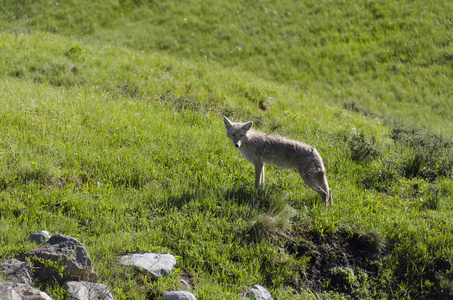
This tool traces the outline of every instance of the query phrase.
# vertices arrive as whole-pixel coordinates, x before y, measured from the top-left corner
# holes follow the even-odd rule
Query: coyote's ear
[[[226,129],[228,129],[232,127],[232,124],[230,120],[225,116],[223,118]]]
[[[253,124],[253,121],[250,121],[248,122],[243,125],[243,129],[248,130],[250,130]]]

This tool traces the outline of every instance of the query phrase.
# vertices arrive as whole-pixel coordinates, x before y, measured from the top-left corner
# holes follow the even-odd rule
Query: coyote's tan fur
[[[325,168],[321,157],[315,148],[306,144],[283,137],[278,135],[268,134],[252,129],[253,122],[251,121],[244,123],[234,123],[224,116],[224,121],[228,138],[230,138],[243,157],[255,165],[255,183],[256,187],[264,187],[264,164],[269,164],[281,168],[296,170],[306,184],[319,194],[326,204],[332,204],[332,196],[327,181]]]

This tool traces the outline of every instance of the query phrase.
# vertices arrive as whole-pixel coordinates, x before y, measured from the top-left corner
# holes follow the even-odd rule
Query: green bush
[[[452,140],[443,136],[431,133],[424,130],[403,126],[397,126],[392,129],[390,137],[394,142],[401,156],[400,168],[403,176],[409,179],[416,177],[424,178],[433,181],[439,176],[451,176],[453,171],[453,144]]]
[[[363,132],[357,134],[353,134],[351,138],[349,139],[348,144],[350,150],[351,160],[358,162],[367,162],[380,156],[380,150],[376,144],[376,140],[373,136],[369,141],[365,136]]]

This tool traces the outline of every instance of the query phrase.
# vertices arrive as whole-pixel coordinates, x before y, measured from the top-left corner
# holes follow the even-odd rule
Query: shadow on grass
[[[175,208],[180,209],[191,201],[208,197],[206,192],[204,190],[200,189],[196,189],[192,190],[184,190],[180,192],[175,194],[169,195],[167,202],[167,206]]]
[[[225,201],[234,202],[239,205],[245,205],[250,206],[262,211],[275,210],[279,210],[283,208],[283,206],[287,204],[288,197],[283,190],[275,186],[270,186],[265,188],[264,190],[253,187],[245,186],[236,186],[238,187],[233,187],[222,192],[222,197]]]
[[[269,185],[263,190],[248,186],[239,186],[230,188],[222,192],[222,198],[228,201],[234,202],[240,205],[245,205],[252,206],[260,210],[281,209],[286,205],[290,205],[296,208],[303,207],[312,207],[324,204],[317,193],[310,191],[305,194],[301,194],[294,197],[291,196],[290,191],[281,188],[281,187],[274,185]]]
[[[311,208],[323,204],[320,198],[315,192],[299,193],[294,197],[291,196],[291,192],[276,185],[269,185],[264,189],[257,189],[253,186],[243,185],[239,185],[224,189],[211,190],[199,187],[191,189],[184,189],[170,194],[165,200],[164,206],[168,208],[180,209],[192,202],[197,203],[196,206],[200,206],[210,210],[210,206],[222,205],[238,206],[247,207],[250,215],[265,214],[277,215],[288,208],[286,207],[294,207],[295,209],[306,208]]]

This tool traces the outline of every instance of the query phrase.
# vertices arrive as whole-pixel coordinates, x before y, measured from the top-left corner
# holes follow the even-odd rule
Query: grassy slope
[[[12,28],[19,31],[32,28],[80,36],[89,41],[103,41],[140,50],[162,51],[182,57],[218,62],[226,66],[235,67],[258,74],[262,78],[285,82],[294,88],[340,105],[353,102],[378,115],[405,120],[426,128],[451,135],[450,121],[453,117],[453,99],[449,81],[452,76],[451,59],[452,48],[451,37],[453,4],[447,1],[354,1],[347,4],[341,1],[297,1],[279,1],[278,6],[271,2],[215,1],[187,1],[180,3],[165,1],[157,3],[144,1],[104,1],[100,2],[80,1],[55,4],[51,2],[28,4],[19,3],[4,15],[10,19],[18,16]]]
[[[452,184],[449,178],[438,178],[432,185],[420,177],[408,178],[398,174],[385,190],[363,189],[363,176],[370,170],[381,170],[382,160],[360,163],[350,161],[348,145],[344,137],[357,130],[376,137],[386,160],[399,153],[388,139],[389,130],[376,121],[322,100],[325,94],[305,95],[293,88],[296,77],[283,84],[270,79],[286,80],[265,69],[257,76],[242,71],[256,71],[257,65],[238,61],[222,62],[229,65],[239,64],[241,68],[225,68],[210,59],[200,61],[193,55],[184,54],[185,59],[171,55],[145,52],[89,43],[91,39],[110,29],[102,27],[102,18],[91,20],[92,29],[73,24],[66,29],[58,22],[61,31],[78,30],[84,39],[66,38],[59,35],[35,32],[23,35],[4,32],[1,36],[1,108],[1,243],[0,254],[2,258],[16,257],[32,246],[26,242],[28,233],[42,229],[77,236],[86,245],[103,279],[113,290],[117,298],[137,298],[159,296],[160,292],[177,287],[177,277],[190,275],[195,293],[200,299],[233,298],[253,283],[265,284],[277,299],[289,299],[307,262],[306,258],[291,254],[282,247],[287,241],[282,233],[290,234],[300,228],[324,235],[345,227],[352,232],[375,231],[386,242],[388,254],[382,264],[381,273],[362,296],[408,297],[441,282],[443,289],[449,291],[449,269],[438,270],[439,282],[428,276],[437,261],[451,261],[453,225],[450,220]],[[316,145],[326,162],[336,203],[333,209],[324,209],[315,196],[294,173],[268,168],[267,179],[270,189],[263,193],[253,192],[252,166],[241,160],[224,136],[221,114],[228,114],[234,119],[254,119],[261,130],[277,132]],[[180,256],[177,266],[183,270],[156,282],[124,269],[118,270],[114,257],[124,251],[167,251]],[[45,29],[55,20],[36,22],[41,16],[32,14],[30,19],[20,19],[6,25],[22,32],[40,25]],[[266,113],[258,109],[261,100],[271,107]],[[135,35],[131,33],[131,48],[140,48]],[[435,208],[423,205],[436,194]],[[438,93],[439,89],[432,85],[429,93]],[[138,13],[131,7],[127,18]],[[439,194],[429,192],[434,185]],[[27,12],[46,8],[37,6]],[[208,49],[220,50],[210,44]],[[116,7],[117,13],[125,7]]]

